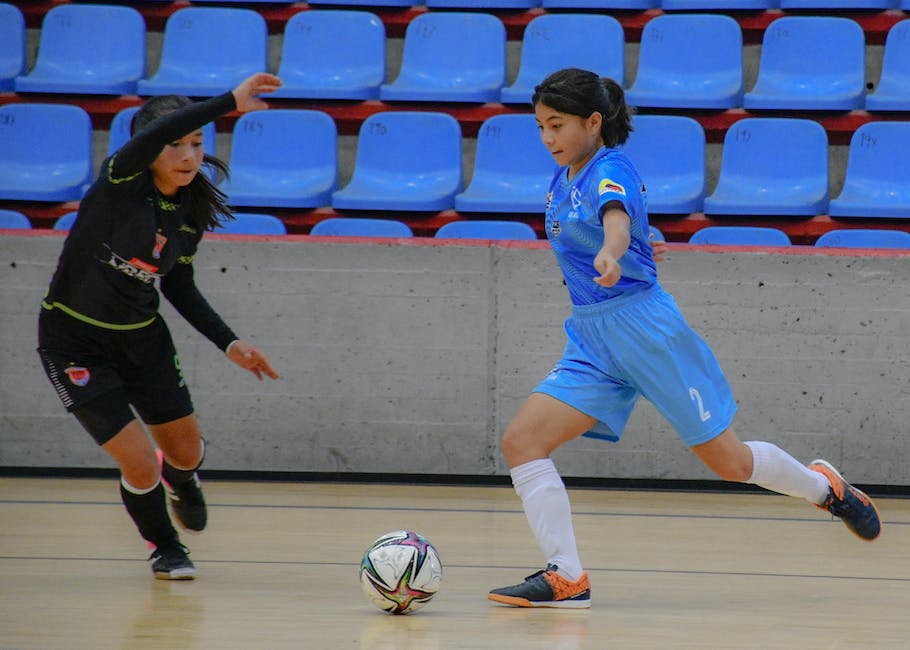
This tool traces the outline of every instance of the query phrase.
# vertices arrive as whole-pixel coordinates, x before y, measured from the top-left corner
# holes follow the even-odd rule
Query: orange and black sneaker
[[[591,607],[591,589],[587,573],[583,573],[577,581],[572,582],[557,573],[558,567],[549,563],[547,568],[528,576],[523,583],[515,585],[491,590],[487,597],[492,601],[517,607],[585,608]]]
[[[875,505],[868,495],[847,483],[838,471],[829,463],[823,460],[818,459],[811,462],[807,467],[811,470],[823,474],[828,480],[831,486],[828,497],[822,504],[817,504],[818,508],[829,511],[833,515],[841,519],[851,532],[863,540],[871,541],[877,538],[881,531],[881,522],[879,514]]]

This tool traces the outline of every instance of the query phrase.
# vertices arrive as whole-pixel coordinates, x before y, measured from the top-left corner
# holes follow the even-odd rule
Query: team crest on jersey
[[[598,195],[602,195],[608,192],[613,192],[625,196],[626,192],[625,188],[620,184],[608,179],[602,179],[599,184],[598,189]]]
[[[577,210],[580,206],[582,201],[581,198],[581,194],[577,187],[572,186],[570,193],[572,208]]]
[[[83,387],[90,381],[90,373],[88,369],[84,367],[74,366],[70,366],[65,369],[65,372],[72,384]]]
[[[560,235],[558,234],[562,231],[561,230],[560,224],[558,220],[554,220],[550,228],[550,232],[555,236]]]
[[[167,242],[167,238],[160,232],[156,232],[155,236],[156,242],[153,248],[152,255],[153,259],[160,259],[163,248]]]

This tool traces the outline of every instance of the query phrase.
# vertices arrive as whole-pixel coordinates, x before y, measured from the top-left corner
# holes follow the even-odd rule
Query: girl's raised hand
[[[260,94],[273,92],[281,87],[282,83],[279,77],[269,73],[256,73],[247,78],[232,91],[237,105],[237,111],[243,113],[255,110],[260,110],[268,108],[268,104],[257,96]]]

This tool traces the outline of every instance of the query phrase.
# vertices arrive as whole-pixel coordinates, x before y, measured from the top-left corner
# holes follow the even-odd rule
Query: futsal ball
[[[426,538],[412,531],[394,531],[381,536],[369,546],[363,556],[360,567],[360,581],[362,589],[370,602],[380,609],[391,614],[405,614],[418,610],[433,598],[439,589],[442,581],[442,566],[437,550]]]

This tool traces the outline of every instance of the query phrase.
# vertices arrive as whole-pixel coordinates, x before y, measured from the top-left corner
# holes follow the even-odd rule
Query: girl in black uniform
[[[64,405],[121,468],[121,500],[143,536],[155,549],[149,560],[156,579],[193,579],[195,569],[171,522],[166,505],[165,484],[175,517],[185,530],[200,531],[206,526],[206,508],[196,471],[204,457],[204,445],[168,327],[158,313],[157,279],[162,293],[191,325],[226,353],[228,359],[259,377],[279,378],[266,356],[252,345],[239,339],[199,293],[194,281],[192,263],[204,231],[216,228],[222,218],[229,218],[224,196],[199,169],[204,162],[226,172],[225,164],[204,154],[201,127],[224,113],[268,108],[256,95],[276,90],[282,83],[273,75],[261,73],[249,77],[232,91],[196,104],[180,96],[153,97],[133,117],[132,139],[103,163],[100,175],[81,202],[79,214],[65,243],[39,317],[39,353],[46,372]],[[161,463],[140,419],[164,454]]]

